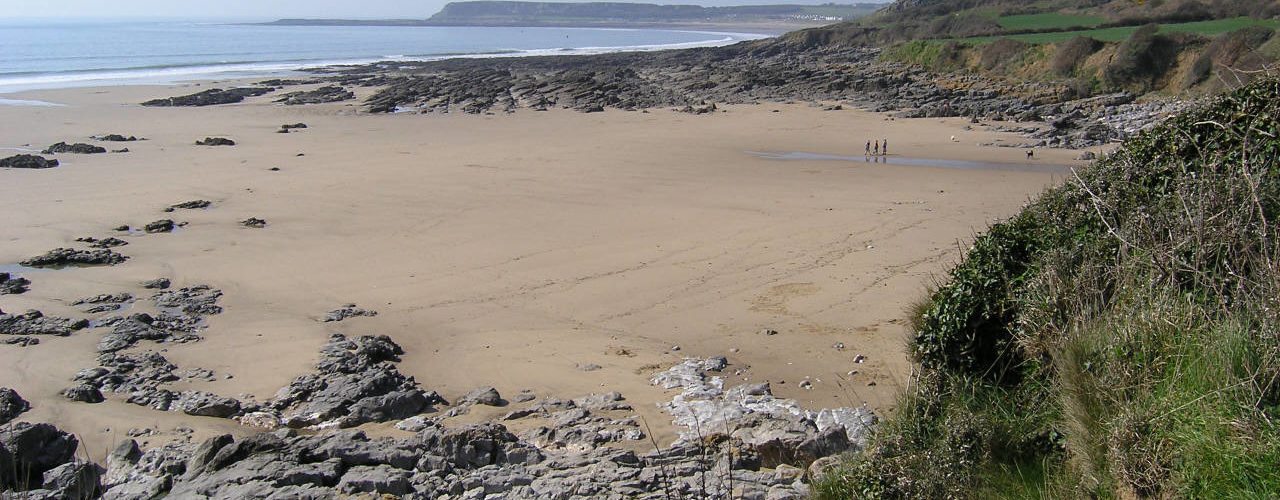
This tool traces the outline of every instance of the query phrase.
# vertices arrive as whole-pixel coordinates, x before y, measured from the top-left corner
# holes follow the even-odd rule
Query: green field
[[[1102,24],[1106,20],[1100,17],[1084,15],[1077,15],[1053,13],[1003,16],[996,19],[1000,26],[1008,30],[1035,30],[1056,29],[1078,27],[1092,27]]]
[[[1007,38],[1034,44],[1056,43],[1068,40],[1077,36],[1086,36],[1106,42],[1118,42],[1126,39],[1140,27],[1137,26],[1059,32],[977,37],[958,39],[968,43],[982,44],[1003,38]],[[1235,31],[1248,26],[1267,26],[1273,28],[1280,28],[1280,20],[1241,17],[1229,19],[1161,25],[1161,32],[1177,32],[1192,33],[1210,36]]]

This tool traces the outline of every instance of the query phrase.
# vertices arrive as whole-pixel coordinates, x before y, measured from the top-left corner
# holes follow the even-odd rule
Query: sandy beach
[[[725,355],[738,380],[771,382],[774,393],[813,408],[862,405],[887,413],[909,375],[904,312],[959,255],[971,236],[1063,177],[1045,165],[1075,165],[1078,151],[1038,150],[1032,161],[1020,149],[978,146],[997,140],[1020,142],[1016,136],[968,129],[965,118],[890,120],[883,114],[786,103],[722,107],[722,112],[697,116],[661,109],[644,112],[521,111],[508,115],[370,115],[353,102],[306,106],[273,105],[270,96],[208,108],[143,108],[136,103],[212,87],[204,84],[49,90],[5,96],[53,102],[63,106],[0,106],[0,157],[111,132],[147,139],[104,146],[130,152],[92,155],[58,154],[62,166],[47,170],[0,170],[0,268],[32,280],[29,293],[0,296],[0,308],[9,314],[36,308],[47,315],[96,318],[70,306],[74,300],[104,293],[150,294],[139,283],[164,276],[177,287],[206,284],[223,291],[223,313],[209,318],[203,341],[159,346],[174,365],[213,370],[217,381],[179,381],[173,387],[266,399],[312,366],[329,333],[389,335],[406,350],[400,370],[451,400],[477,387],[491,385],[505,395],[531,389],[538,397],[573,397],[600,391],[621,391],[664,443],[674,438],[669,420],[654,403],[671,399],[648,376],[688,356]],[[200,435],[255,432],[228,420],[162,412],[126,403],[118,394],[95,406],[60,397],[78,370],[95,365],[99,328],[27,347],[0,345],[0,379],[34,404],[23,420],[49,422],[80,437],[88,454],[98,458],[132,428],[154,428],[153,445],[185,425]],[[127,263],[109,267],[33,270],[15,263],[89,236],[124,238]],[[138,227],[164,217],[188,224],[170,234],[124,234],[110,229],[123,224]],[[324,324],[324,313],[351,302],[379,314]],[[891,154],[885,163],[862,158],[863,144],[887,138]],[[775,159],[752,152],[850,156],[849,160]],[[213,202],[209,209],[162,212],[171,204],[201,199]],[[475,409],[458,423],[496,417],[510,408]],[[194,141],[210,136],[234,139],[235,147],[195,147]],[[1002,168],[949,168],[947,161],[988,163]],[[279,126],[298,121],[309,128],[279,135]],[[260,230],[238,224],[249,216],[268,221]],[[939,160],[938,166],[896,164],[906,160]],[[397,432],[382,424],[365,426],[372,432]],[[140,299],[129,312],[147,310]]]

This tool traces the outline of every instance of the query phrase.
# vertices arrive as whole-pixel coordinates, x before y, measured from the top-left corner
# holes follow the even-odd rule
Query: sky
[[[0,0],[0,18],[44,18],[48,19],[99,18],[156,18],[269,20],[288,17],[300,18],[407,19],[425,19],[438,11],[449,0],[216,0],[210,1],[180,0]],[[646,0],[646,3],[677,4],[698,4],[707,6],[798,3],[803,4],[819,4],[833,0]],[[858,1],[881,2],[889,0],[856,0]],[[836,3],[855,3],[851,0],[843,0]]]

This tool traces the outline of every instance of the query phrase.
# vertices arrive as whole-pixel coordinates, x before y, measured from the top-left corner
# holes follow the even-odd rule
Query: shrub
[[[895,413],[878,430],[867,450],[814,490],[824,498],[955,498],[1006,495],[1048,498],[1278,498],[1280,492],[1280,344],[1280,79],[1253,83],[1131,139],[1114,152],[1033,201],[1022,212],[981,235],[914,320],[913,351],[921,365]]]
[[[1003,38],[982,47],[979,60],[979,65],[982,70],[990,71],[996,69],[1016,60],[1030,45],[1024,42],[1011,39]]]
[[[1207,79],[1215,65],[1230,67],[1239,65],[1242,70],[1255,70],[1261,68],[1268,58],[1254,52],[1265,44],[1273,37],[1275,30],[1264,26],[1252,26],[1220,35],[1213,40],[1193,63],[1182,84],[1182,88],[1189,88]]]
[[[1064,77],[1071,76],[1084,61],[1103,47],[1103,42],[1084,36],[1078,36],[1058,45],[1051,62],[1051,70],[1055,75]]]
[[[1172,65],[1178,52],[1177,47],[1166,38],[1158,35],[1159,25],[1149,24],[1138,29],[1125,41],[1120,44],[1115,55],[1103,72],[1104,80],[1109,86],[1117,88],[1131,88],[1141,91],[1149,90],[1156,79]]]

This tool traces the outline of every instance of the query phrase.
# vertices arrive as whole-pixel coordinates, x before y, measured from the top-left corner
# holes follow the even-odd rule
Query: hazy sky
[[[111,17],[126,18],[149,17],[243,19],[271,19],[285,17],[325,18],[426,18],[438,11],[449,0],[218,0],[206,1],[184,0],[0,0],[0,18],[102,18]],[[652,0],[644,3],[719,5],[776,4],[785,3],[818,4],[831,0],[720,0],[672,1]],[[861,1],[882,2],[888,0],[857,0]],[[848,0],[836,3],[855,3]]]

